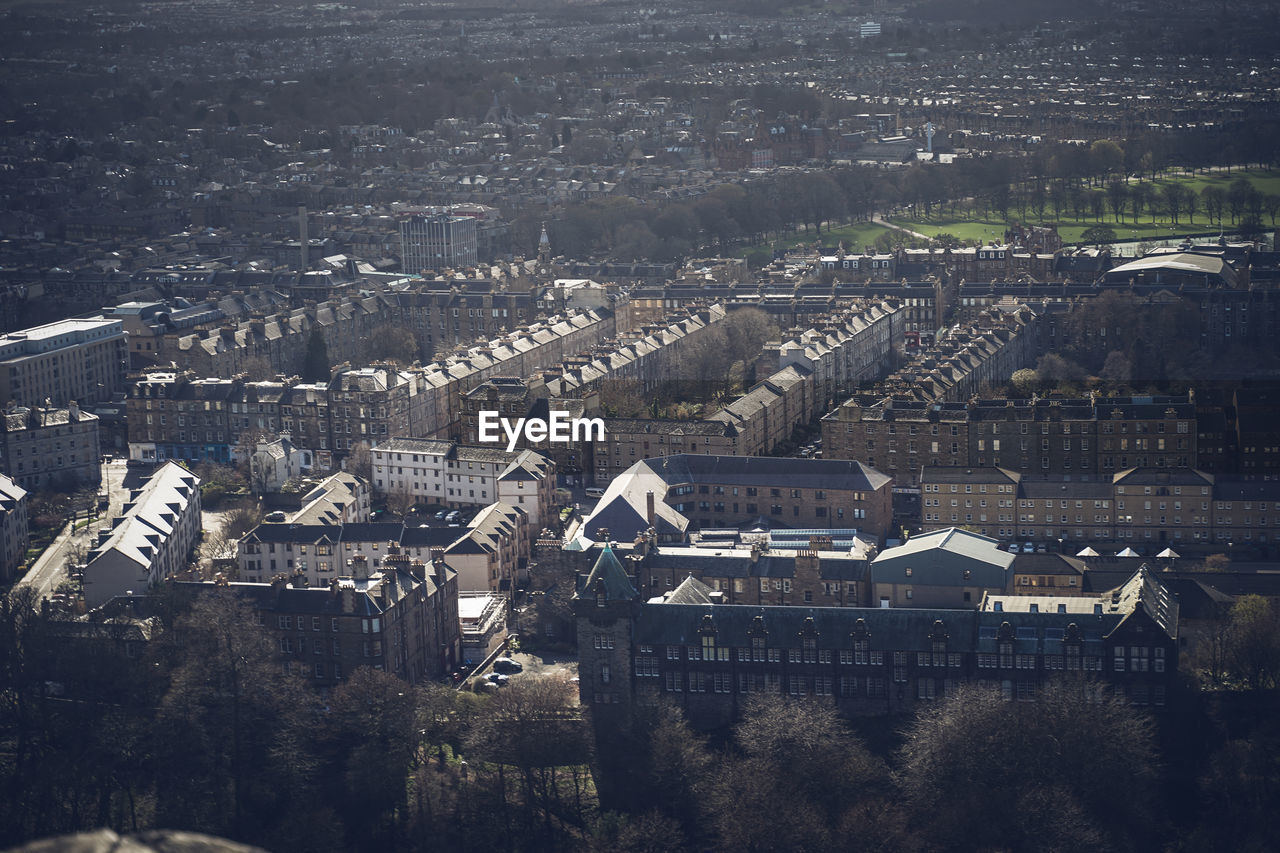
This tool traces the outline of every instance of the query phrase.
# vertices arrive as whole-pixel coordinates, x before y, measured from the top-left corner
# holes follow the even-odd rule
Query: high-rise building
[[[428,215],[416,214],[405,216],[400,222],[402,269],[410,273],[419,273],[426,270],[441,271],[446,268],[474,266],[478,261],[476,221],[473,217],[440,214]]]
[[[0,335],[0,404],[11,401],[19,405],[64,405],[73,399],[85,404],[109,400],[113,393],[123,389],[128,356],[122,320],[98,317],[87,319],[70,319]]]

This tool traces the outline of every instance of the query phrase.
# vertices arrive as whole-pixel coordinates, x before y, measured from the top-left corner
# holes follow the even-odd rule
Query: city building
[[[780,694],[827,703],[844,713],[856,715],[908,714],[951,693],[963,682],[997,685],[1010,700],[1035,701],[1038,686],[1055,676],[1077,673],[1110,685],[1135,705],[1160,707],[1170,701],[1177,676],[1179,603],[1145,567],[1112,592],[1094,598],[989,596],[981,610],[780,606],[748,607],[724,604],[721,595],[691,577],[665,597],[643,602],[614,553],[606,547],[571,602],[577,622],[581,702],[593,705],[601,723],[663,698],[681,704],[693,725],[709,727],[728,724],[753,694]]]
[[[1167,546],[1192,545],[1223,547],[1239,545],[1272,552],[1280,542],[1280,481],[1227,478],[1190,468],[1132,468],[1112,474],[1030,476],[999,468],[925,467],[921,474],[923,529],[956,525],[971,526],[985,536],[1044,544],[1073,553],[1083,545],[1113,543],[1160,550]]]
[[[198,477],[174,462],[169,462],[157,469],[139,489],[134,490],[110,529],[100,531],[98,544],[89,552],[84,573],[85,602],[91,610],[117,596],[132,593],[142,594],[154,584],[164,581],[187,568],[192,550],[199,540],[201,529],[201,500]]]
[[[116,392],[124,390],[128,359],[126,337],[120,319],[99,318],[69,319],[6,334],[0,337],[0,405],[13,403],[30,407],[67,404],[74,400],[84,404],[109,401]]]
[[[870,562],[871,605],[881,607],[965,609],[977,606],[988,592],[1002,593],[1010,586],[1014,555],[1000,548],[998,540],[956,528],[949,528],[913,537],[902,545],[885,549]]]
[[[24,407],[10,407],[0,418],[0,471],[8,474],[27,490],[54,488],[74,489],[82,485],[97,485],[101,479],[101,460],[99,420],[94,414],[81,410],[74,400],[66,408]]]
[[[864,606],[868,564],[876,549],[851,530],[784,530],[760,536],[750,535],[750,542],[709,545],[705,540],[694,544],[658,544],[655,536],[638,541],[622,559],[633,571],[638,591],[645,598],[666,595],[692,577],[720,596],[725,604],[770,605]],[[624,553],[610,545],[617,555]]]
[[[500,501],[528,513],[530,529],[537,531],[550,516],[555,486],[555,466],[544,456],[531,450],[507,451],[498,449],[463,446],[447,441],[401,438],[395,438],[372,447],[373,487],[378,493],[404,495],[420,503],[452,507],[485,506]]]
[[[408,273],[419,273],[429,271],[442,272],[447,269],[457,269],[476,266],[478,255],[476,219],[472,217],[442,213],[430,215],[412,214],[403,216],[399,223],[401,242],[401,268]]]
[[[456,529],[449,529],[458,537],[444,549],[444,556],[450,566],[457,572],[459,589],[464,592],[491,591],[509,596],[516,587],[527,584],[530,540],[528,515],[523,510],[501,502],[496,502],[481,510],[461,533]]]
[[[1033,399],[994,398],[963,401],[927,401],[895,395],[857,394],[821,420],[825,458],[858,459],[885,471],[895,472],[900,485],[915,485],[920,467],[998,467],[1027,474],[1103,476],[1132,467],[1184,467],[1195,463],[1197,456],[1196,406],[1193,396],[1148,396]]]
[[[269,441],[258,443],[249,458],[250,481],[255,493],[278,492],[286,483],[311,469],[312,463],[312,453],[294,447],[288,436]]]
[[[865,465],[851,461],[762,457],[716,456],[686,453],[638,461],[612,481],[592,512],[584,521],[580,532],[591,540],[607,532],[620,541],[628,541],[652,527],[661,541],[681,541],[691,530],[756,525],[813,529],[857,528],[864,537],[880,543],[892,527],[891,478]]]
[[[27,509],[27,492],[13,479],[0,473],[0,581],[8,582],[14,579],[25,558],[29,535]]]
[[[320,524],[339,525],[349,523],[363,523],[369,521],[371,490],[368,481],[350,473],[339,472],[329,476],[297,496],[297,509],[289,514],[289,523],[303,525]]]
[[[216,582],[175,584],[181,590],[210,594],[222,585],[249,600],[258,612],[260,623],[273,635],[282,669],[300,674],[318,688],[330,688],[347,679],[358,667],[365,666],[391,673],[412,684],[436,679],[453,670],[461,659],[461,640],[456,575],[445,563],[426,563],[393,553],[376,572],[362,559],[352,559],[352,575],[312,588],[299,577],[295,582],[281,574],[264,583]]]

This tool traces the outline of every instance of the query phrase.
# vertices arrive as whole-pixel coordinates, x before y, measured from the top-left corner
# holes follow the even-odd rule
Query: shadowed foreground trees
[[[637,707],[629,722],[612,705],[594,737],[572,683],[525,673],[488,696],[437,685],[410,686],[387,673],[362,667],[324,697],[281,666],[279,651],[250,606],[223,589],[191,603],[176,595],[154,602],[166,625],[144,656],[133,658],[58,637],[58,624],[35,616],[29,594],[18,590],[0,608],[0,841],[7,845],[36,837],[106,826],[125,833],[161,826],[202,831],[280,851],[674,851],[1213,850],[1266,850],[1275,836],[1274,793],[1280,789],[1274,698],[1260,673],[1255,687],[1151,720],[1094,682],[1068,678],[1046,685],[1033,702],[1011,702],[996,688],[964,684],[892,735],[882,721],[844,720],[826,698],[749,694],[731,731],[696,734],[674,704]],[[1237,637],[1268,628],[1267,614],[1249,602],[1237,612]],[[1154,736],[1158,722],[1171,769],[1157,763]]]
[[[946,849],[1137,849],[1135,835],[1148,829],[1157,763],[1151,722],[1108,691],[1082,679],[1062,679],[1044,686],[1034,702],[1006,702],[998,688],[964,684],[945,700],[922,714],[909,729],[900,754],[897,778],[915,821],[926,834]]]

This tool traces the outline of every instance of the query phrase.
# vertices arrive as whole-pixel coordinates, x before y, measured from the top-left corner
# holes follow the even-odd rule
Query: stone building
[[[53,488],[75,489],[83,485],[96,486],[101,480],[101,458],[99,420],[96,415],[82,410],[73,399],[66,408],[26,407],[11,407],[0,418],[0,472],[5,472],[27,490]]]

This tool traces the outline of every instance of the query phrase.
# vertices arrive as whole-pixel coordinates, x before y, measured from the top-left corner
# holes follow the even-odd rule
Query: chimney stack
[[[656,514],[655,501],[655,496],[654,491],[650,490],[646,492],[646,519],[649,527],[655,527]]]
[[[368,558],[362,554],[356,554],[348,562],[352,579],[359,581],[367,581],[369,577]]]

